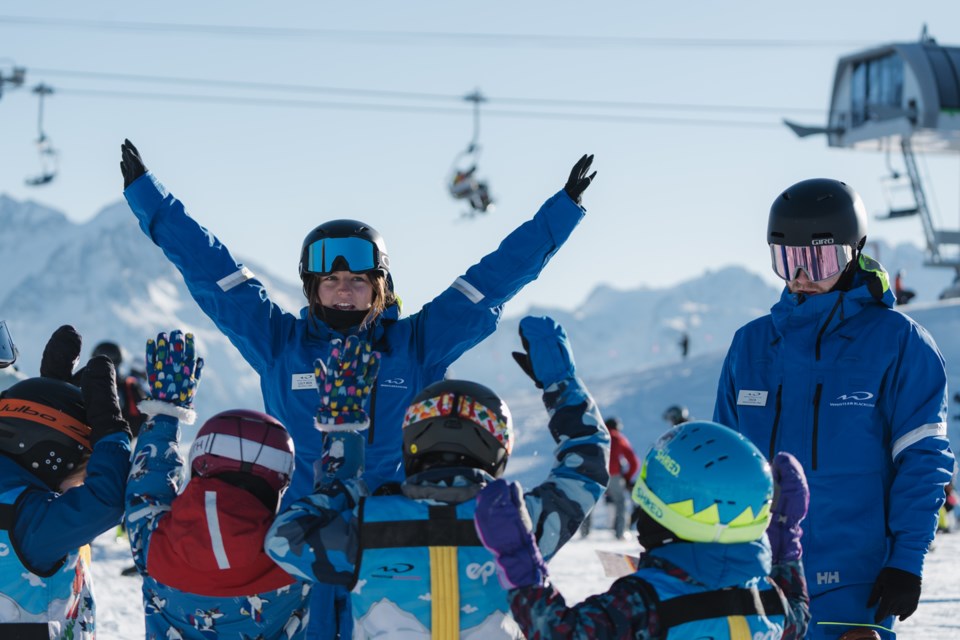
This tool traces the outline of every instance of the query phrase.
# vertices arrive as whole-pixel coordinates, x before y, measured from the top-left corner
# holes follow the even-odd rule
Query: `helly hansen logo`
[[[840,578],[839,571],[834,571],[832,572],[818,572],[816,575],[817,583],[818,585],[833,584],[839,584]]]

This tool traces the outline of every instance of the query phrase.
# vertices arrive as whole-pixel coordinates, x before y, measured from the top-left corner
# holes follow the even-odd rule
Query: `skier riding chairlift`
[[[448,188],[451,195],[458,200],[466,200],[470,204],[471,210],[463,214],[467,217],[472,217],[478,213],[485,213],[492,209],[493,201],[486,182],[478,180],[475,176],[477,168],[476,160],[479,154],[479,147],[471,143],[465,151],[461,152],[454,161],[454,166]],[[463,161],[464,157],[470,159],[469,167]]]

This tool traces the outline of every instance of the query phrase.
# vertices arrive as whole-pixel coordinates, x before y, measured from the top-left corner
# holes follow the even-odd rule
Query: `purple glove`
[[[520,485],[499,479],[485,486],[477,496],[474,520],[477,532],[483,544],[495,557],[500,584],[505,589],[510,589],[544,584],[547,576],[547,569],[532,532],[532,525],[525,506]]]
[[[809,504],[809,490],[803,468],[794,456],[785,452],[780,452],[774,457],[771,466],[775,489],[770,523],[767,532],[772,549],[773,563],[778,564],[799,559],[802,554],[801,538],[802,534],[801,522],[806,516]]]

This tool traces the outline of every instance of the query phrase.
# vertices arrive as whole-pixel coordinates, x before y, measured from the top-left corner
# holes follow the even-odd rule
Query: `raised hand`
[[[587,189],[596,175],[596,171],[588,175],[594,156],[584,154],[577,162],[572,169],[567,182],[564,187],[564,190],[571,199],[580,205],[583,192]]]
[[[316,424],[322,431],[356,431],[369,427],[369,418],[364,408],[375,384],[380,364],[380,354],[373,351],[371,343],[356,336],[349,336],[343,344],[338,340],[333,341],[331,352],[326,361],[319,359],[315,360],[315,375],[320,400],[316,416]]]
[[[110,359],[101,355],[91,359],[84,368],[80,385],[85,409],[87,422],[91,428],[90,438],[91,448],[102,438],[113,433],[125,432],[129,438],[133,438],[129,424],[123,417],[119,402],[114,365]]]
[[[73,370],[79,358],[82,346],[82,338],[75,328],[69,325],[63,325],[54,332],[49,339],[43,351],[40,369],[40,376],[70,382],[73,377]]]
[[[498,577],[502,587],[508,589],[543,584],[547,576],[547,569],[532,532],[532,524],[526,509],[520,485],[497,479],[486,486],[477,494],[474,520],[476,529],[482,543],[495,557]]]
[[[181,330],[173,330],[168,337],[166,333],[160,333],[155,340],[148,340],[146,346],[146,365],[151,396],[155,400],[189,410],[193,409],[193,401],[202,371],[203,359],[196,356],[194,337],[192,333],[183,334]]]
[[[572,351],[566,334],[562,326],[549,317],[527,316],[520,321],[519,331],[524,352],[513,352],[512,356],[518,364],[535,383],[538,388],[548,388],[553,384],[575,376],[575,366]]]
[[[771,511],[771,519],[767,532],[771,545],[774,564],[796,560],[802,556],[801,538],[803,533],[800,524],[807,514],[809,503],[809,489],[803,468],[794,456],[786,452],[781,452],[776,455],[771,463],[771,470],[774,481],[775,493]]]
[[[120,165],[124,181],[124,189],[130,186],[133,182],[146,173],[147,170],[143,162],[137,149],[129,139],[125,139],[121,147],[122,157]]]

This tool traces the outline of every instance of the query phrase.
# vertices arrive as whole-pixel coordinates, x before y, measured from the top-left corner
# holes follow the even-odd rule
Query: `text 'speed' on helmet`
[[[302,246],[299,264],[299,272],[302,279],[309,273],[325,273],[342,270],[358,273],[378,271],[385,277],[389,274],[389,256],[382,235],[367,224],[360,221],[348,219],[339,219],[326,222],[316,227],[305,237]]]
[[[86,423],[86,414],[80,389],[73,385],[56,379],[39,377],[21,381],[0,394],[0,450],[43,481],[49,487],[54,490],[87,459],[91,451],[90,438],[91,429]]]
[[[860,196],[848,185],[838,180],[818,178],[801,181],[789,187],[778,196],[771,206],[768,219],[767,240],[768,244],[792,246],[811,246],[823,244],[840,244],[860,248],[867,235],[867,214]]]
[[[731,429],[710,421],[692,421],[675,426],[664,433],[645,456],[633,492],[633,498],[645,513],[681,539],[697,542],[737,543],[760,539],[769,523],[773,484],[769,464],[762,454],[750,441]]]
[[[445,380],[429,385],[418,394],[407,409],[403,422],[403,456],[406,475],[410,476],[432,466],[468,466],[483,470],[496,478],[502,475],[513,446],[513,428],[512,417],[506,404],[494,391],[478,383],[460,380]]]

